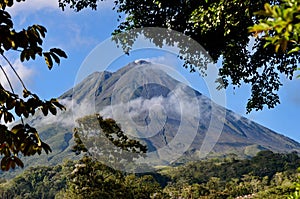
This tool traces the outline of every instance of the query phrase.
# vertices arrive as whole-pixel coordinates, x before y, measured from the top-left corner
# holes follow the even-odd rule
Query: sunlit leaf
[[[50,54],[51,53],[43,53],[45,60],[46,63],[49,69],[51,70],[53,66],[53,62],[51,57]]]

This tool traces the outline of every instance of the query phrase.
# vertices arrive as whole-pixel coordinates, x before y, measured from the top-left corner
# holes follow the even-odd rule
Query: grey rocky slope
[[[179,131],[193,131],[197,134],[186,132],[186,136],[195,136],[193,142],[185,153],[185,157],[199,156],[199,152],[203,144],[203,140],[209,132],[213,136],[219,135],[208,131],[211,119],[214,118],[214,122],[223,122],[222,118],[218,118],[218,114],[223,112],[226,114],[222,132],[219,138],[212,138],[218,141],[209,154],[221,155],[231,153],[235,153],[243,156],[247,155],[252,156],[258,151],[267,149],[277,152],[284,152],[299,151],[300,144],[295,141],[236,114],[215,104],[207,97],[171,77],[165,72],[154,66],[154,64],[144,61],[140,61],[131,63],[115,72],[103,72],[93,73],[74,88],[70,90],[61,96],[62,99],[73,99],[76,103],[80,104],[86,99],[92,103],[95,111],[114,118],[118,121],[125,130],[129,134],[142,139],[148,144],[149,150],[155,151],[169,144],[176,136]],[[184,112],[192,112],[199,109],[199,113],[193,114],[191,118],[183,112],[174,109],[189,110]],[[162,121],[163,124],[157,124],[158,128],[150,129],[150,123],[158,123]],[[183,122],[185,117],[189,118],[190,122]],[[213,114],[212,105],[215,109]],[[220,130],[211,128],[210,130]]]

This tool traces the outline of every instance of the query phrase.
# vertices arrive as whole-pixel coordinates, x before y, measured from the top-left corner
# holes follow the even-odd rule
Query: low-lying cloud
[[[143,133],[147,134],[147,136],[152,136],[154,135],[164,128],[168,118],[179,120],[189,120],[196,127],[198,126],[198,122],[200,118],[200,112],[206,112],[204,111],[200,111],[199,100],[196,96],[187,95],[186,90],[186,86],[180,85],[166,97],[159,96],[148,99],[141,97],[131,100],[125,103],[116,104],[104,107],[99,113],[105,118],[112,118],[117,121],[125,132],[134,133],[138,130],[141,138]],[[59,101],[67,108],[67,111],[59,111],[56,117],[50,114],[46,117],[42,116],[38,121],[37,119],[35,125],[39,126],[50,125],[54,123],[67,127],[72,128],[76,127],[76,119],[81,118],[87,115],[91,115],[96,113],[95,102],[88,98],[79,103],[76,103],[71,100],[64,99]],[[143,119],[148,120],[149,123],[142,125],[136,121]],[[134,134],[133,136],[138,136]]]
[[[112,118],[116,120],[123,128],[125,132],[134,133],[138,131],[142,137],[146,136],[149,137],[154,135],[161,131],[169,118],[181,121],[182,120],[188,120],[195,123],[196,128],[200,119],[199,102],[198,98],[195,96],[188,95],[185,90],[186,86],[180,85],[173,91],[169,93],[167,97],[159,96],[148,99],[141,97],[128,101],[128,102],[111,105],[104,108],[99,113],[106,118]],[[141,120],[145,120],[143,125],[141,125]],[[134,134],[133,136],[138,136]]]

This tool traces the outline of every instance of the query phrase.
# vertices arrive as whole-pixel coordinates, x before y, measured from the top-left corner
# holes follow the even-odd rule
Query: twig
[[[14,68],[8,59],[7,59],[5,55],[1,54],[2,56],[6,61],[14,72],[17,77],[21,83],[24,89],[27,90],[25,84],[24,83]]]
[[[16,74],[20,81],[23,87],[23,88],[27,90],[23,82],[20,77],[17,73],[14,68],[6,57],[2,54],[1,54],[3,57],[8,63],[13,70],[15,74]],[[0,67],[8,82],[10,87],[13,94],[15,94],[14,90],[7,74],[1,64]],[[24,124],[24,121],[22,116],[20,116],[22,124]]]
[[[13,94],[14,94],[14,90],[10,81],[7,74],[1,64],[0,67],[7,80],[8,83],[11,89]]]

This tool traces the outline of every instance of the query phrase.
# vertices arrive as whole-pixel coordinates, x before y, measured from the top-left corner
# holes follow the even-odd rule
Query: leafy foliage
[[[295,183],[295,187],[296,185],[295,190],[295,191],[288,196],[288,199],[299,199],[300,197],[300,181],[299,183],[300,178],[299,176],[297,183],[296,181]],[[298,173],[300,170],[300,168],[298,168]]]
[[[44,115],[46,115],[50,112],[51,114],[56,115],[58,109],[63,110],[66,108],[58,102],[57,99],[45,100],[41,100],[38,95],[34,94],[29,91],[9,60],[8,60],[5,53],[12,51],[19,55],[22,62],[30,59],[35,60],[36,56],[44,57],[45,62],[50,70],[53,66],[53,62],[60,64],[60,58],[67,58],[66,53],[60,49],[56,48],[52,48],[48,51],[44,51],[42,47],[44,37],[47,31],[46,28],[40,25],[33,25],[20,31],[15,30],[13,22],[10,15],[5,9],[14,5],[14,1],[12,0],[5,1],[0,0],[0,56],[11,68],[19,80],[23,87],[23,95],[21,96],[15,93],[13,86],[4,69],[0,64],[0,68],[9,84],[11,92],[2,86],[4,80],[1,80],[0,85],[0,120],[4,121],[4,124],[0,124],[0,155],[2,155],[1,165],[1,169],[6,171],[17,166],[23,167],[23,164],[19,157],[19,153],[25,156],[35,155],[36,153],[41,154],[43,149],[46,153],[51,152],[50,147],[40,139],[39,135],[35,128],[23,122],[23,117],[27,118],[28,117],[35,114],[37,110],[41,110]],[[15,121],[15,115],[21,118],[21,124],[16,124],[9,130],[8,123]]]
[[[70,8],[73,9],[78,12],[79,11],[85,8],[89,7],[94,10],[96,10],[97,6],[97,1],[99,0],[83,0],[79,1],[75,0],[58,0],[59,3],[59,7],[63,9],[61,10],[65,10],[65,7],[68,5],[70,5]],[[102,0],[101,0],[99,1],[104,1]]]
[[[136,158],[143,157],[147,150],[147,146],[143,145],[138,141],[130,138],[122,131],[118,124],[112,118],[104,119],[98,114],[96,115],[86,116],[77,120],[78,124],[78,128],[75,129],[74,135],[76,144],[73,148],[73,150],[76,154],[80,154],[82,150],[82,152],[86,152],[99,160],[103,163],[112,166],[116,168],[122,169],[125,165],[131,162]]]
[[[68,184],[68,188],[66,192],[63,197],[64,198],[121,198],[125,191],[123,185],[120,181],[122,177],[121,173],[99,162],[94,160],[91,157],[85,156],[77,163],[69,178]]]
[[[291,41],[295,43],[293,38],[297,36],[297,18],[298,12],[296,8],[298,4],[296,0],[283,1],[279,6],[283,8],[278,16],[278,23],[282,23],[279,28],[277,21],[271,21],[262,26],[262,23],[255,25],[260,22],[268,20],[265,16],[257,15],[258,11],[263,9],[265,5],[277,5],[279,1],[267,0],[253,1],[249,0],[243,1],[239,0],[225,1],[209,1],[189,0],[191,1],[145,0],[130,1],[122,0],[116,0],[114,9],[119,13],[127,16],[119,25],[115,31],[114,35],[138,28],[151,27],[161,27],[170,30],[174,30],[189,36],[204,47],[214,62],[217,62],[221,57],[223,64],[219,71],[220,79],[216,80],[223,83],[226,88],[231,84],[235,87],[244,84],[249,84],[251,87],[251,95],[246,106],[247,112],[254,110],[260,110],[266,107],[273,108],[280,103],[278,93],[277,93],[282,85],[280,75],[283,74],[288,78],[292,79],[299,60],[298,52],[293,47],[288,47],[291,53],[287,53],[279,52],[268,44],[274,42],[281,42],[284,50],[286,43],[282,38],[288,36]],[[147,38],[156,45],[160,47],[165,44],[173,46],[176,45],[180,50],[179,57],[185,61],[184,67],[189,68],[191,72],[195,71],[195,67],[205,74],[207,63],[211,61],[208,57],[206,53],[188,47],[181,37],[174,37],[171,33],[171,31],[164,34],[153,31],[148,31],[141,29],[134,33],[125,34],[120,37],[116,37],[116,42],[121,45],[125,53],[129,52],[137,37],[141,34]],[[257,32],[267,30],[272,39],[266,40],[254,39],[252,49],[249,49],[249,43],[253,33],[249,32],[248,27],[255,27]],[[82,0],[61,0],[64,6],[69,5],[77,11],[87,7],[88,1]],[[281,30],[278,38],[266,25],[266,24],[274,23],[275,30]],[[289,20],[291,16],[293,19],[292,26],[287,24],[284,20]],[[273,11],[269,10],[265,12],[270,16]],[[75,9],[76,5],[83,5],[79,9]],[[285,25],[289,26],[288,31],[283,28]],[[284,15],[284,19],[280,21],[281,15]]]
[[[266,41],[265,46],[271,45],[275,45],[275,52],[278,52],[280,48],[282,52],[289,54],[295,53],[294,54],[298,55],[300,49],[299,45],[300,27],[300,16],[299,7],[300,9],[299,1],[293,0],[283,0],[281,4],[271,6],[268,2],[264,6],[264,10],[259,11],[254,14],[265,17],[258,22],[260,23],[249,28],[249,31],[254,33],[262,39]]]

